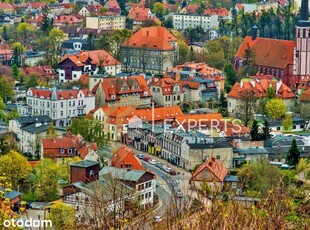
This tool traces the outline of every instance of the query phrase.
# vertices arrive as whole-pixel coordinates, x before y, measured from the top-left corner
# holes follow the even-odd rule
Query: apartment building
[[[112,16],[106,16],[90,17],[86,17],[86,28],[99,29],[109,30],[120,29],[125,29],[126,16],[114,15],[110,15]]]
[[[218,24],[218,16],[216,15],[210,15],[182,14],[174,14],[173,17],[173,25],[174,29],[180,30],[184,30],[188,28],[202,27],[205,31],[207,31],[217,26]]]
[[[70,124],[72,118],[79,116],[85,115],[91,110],[95,108],[95,98],[94,94],[87,89],[57,90],[55,87],[51,89],[49,88],[38,87],[36,88],[29,88],[26,95],[27,103],[31,108],[31,113],[37,115],[46,115],[51,117],[55,123],[56,127],[65,127]]]

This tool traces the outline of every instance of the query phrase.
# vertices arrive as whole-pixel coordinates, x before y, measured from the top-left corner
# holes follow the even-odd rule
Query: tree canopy
[[[266,107],[267,114],[270,118],[274,119],[278,119],[284,116],[286,112],[286,106],[283,101],[284,100],[280,99],[274,98],[276,99],[271,99],[267,102]]]

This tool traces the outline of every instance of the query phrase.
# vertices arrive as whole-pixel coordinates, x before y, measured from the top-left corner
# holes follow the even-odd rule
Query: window
[[[61,118],[63,115],[63,111],[61,111],[60,115],[61,113]]]
[[[68,149],[68,154],[71,154],[72,153],[72,149]]]
[[[281,127],[277,127],[277,130],[281,130]]]
[[[205,170],[204,173],[204,178],[207,179],[208,177],[208,170]]]
[[[64,149],[62,149],[60,150],[61,154],[64,154]]]
[[[293,125],[293,129],[296,129],[296,125]]]
[[[76,198],[77,202],[79,199],[79,197],[77,195]]]
[[[236,189],[237,187],[237,186],[236,182],[232,182],[232,189]]]
[[[220,155],[217,155],[216,158],[218,160],[220,160]]]
[[[63,104],[64,105],[62,101],[61,103],[61,108],[63,108]]]

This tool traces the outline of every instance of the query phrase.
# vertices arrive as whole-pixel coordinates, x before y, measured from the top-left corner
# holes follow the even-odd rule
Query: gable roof
[[[172,42],[177,42],[177,41],[176,37],[169,32],[165,27],[161,27],[153,26],[151,27],[141,28],[134,34],[128,40],[122,44],[122,46],[139,47],[143,47],[151,49],[162,50],[174,50],[174,47],[169,43]]]
[[[300,101],[310,101],[310,88],[308,88],[308,89],[302,92],[300,99]]]
[[[99,85],[103,90],[105,94],[105,100],[108,101],[115,100],[119,100],[121,95],[126,95],[136,93],[136,94],[140,94],[140,97],[150,97],[151,95],[150,91],[145,78],[141,75],[136,75],[138,76],[131,76],[120,78],[106,78],[102,79],[96,84],[92,90],[94,94],[97,92]],[[114,95],[115,99],[112,99],[111,95]],[[122,87],[126,85],[126,88]]]
[[[256,65],[261,66],[266,66],[276,68],[284,69],[288,65],[293,65],[294,52],[295,42],[293,41],[274,39],[257,37],[254,41],[251,36],[246,36],[235,55],[235,58],[244,59],[245,53],[246,48],[247,50],[248,43],[250,48],[254,49],[255,55],[255,61]]]
[[[182,115],[184,115],[180,107],[178,106],[172,106],[170,107],[156,107],[153,109],[136,109],[134,112],[134,114],[144,121],[145,121],[149,122],[153,120],[156,121],[160,121],[166,119],[172,119],[177,116]]]
[[[165,95],[169,95],[173,94],[173,90],[175,85],[179,85],[180,87],[180,91],[183,92],[183,88],[181,83],[171,78],[166,77],[161,79],[152,85],[160,87],[162,88],[162,94]]]
[[[92,166],[99,165],[99,162],[97,161],[90,160],[86,159],[88,160],[83,160],[78,162],[72,163],[69,165],[72,166],[83,168],[87,168]]]
[[[122,146],[121,146],[111,158],[111,166],[119,168],[126,168],[128,164],[129,165],[131,166],[130,169],[139,170],[144,170],[144,168],[141,163],[141,162],[133,153],[132,149],[129,148],[124,145]]]
[[[59,100],[65,99],[76,98],[77,98],[79,93],[83,93],[85,97],[94,97],[94,94],[88,89],[80,89],[60,90],[46,88],[42,89],[32,87],[28,90],[27,95],[31,96],[30,95],[29,93],[31,93],[32,97],[49,99],[54,100],[60,99]],[[56,98],[52,97],[55,96],[56,96]]]
[[[205,162],[201,165],[198,168],[193,174],[190,180],[191,181],[195,181],[197,176],[198,175],[206,170],[207,170],[212,174],[221,182],[223,182],[226,175],[227,175],[228,171],[226,167],[220,162],[213,157],[212,156],[209,160]]]
[[[256,78],[254,79],[244,79],[240,81],[242,82],[236,82],[227,96],[231,98],[241,98],[242,96],[241,92],[246,91],[254,91],[257,98],[259,98],[266,97],[266,93],[269,86],[271,86],[275,91],[278,98],[287,99],[292,98],[296,97],[295,96],[291,89],[287,86],[281,81],[276,80],[262,79]]]

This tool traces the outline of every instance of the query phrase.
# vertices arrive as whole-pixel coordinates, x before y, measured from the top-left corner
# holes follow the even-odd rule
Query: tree
[[[269,164],[268,160],[260,160],[260,161],[252,163],[248,165],[244,165],[239,171],[238,176],[243,187],[246,193],[251,194],[255,197],[266,197],[269,193],[270,189],[272,189],[279,181],[282,176],[281,172],[278,167]]]
[[[251,76],[256,74],[257,72],[257,68],[255,66],[255,53],[253,49],[247,43],[247,47],[244,52],[245,52],[243,64],[242,69],[243,69],[242,72],[243,76]]]
[[[44,13],[43,18],[40,29],[44,32],[47,33],[53,28],[53,19],[49,18],[47,14],[45,14]]]
[[[226,93],[230,93],[228,92],[230,91],[232,86],[235,84],[236,80],[236,72],[233,67],[233,65],[229,63],[230,64],[225,64],[223,68],[223,70],[225,77],[225,89]]]
[[[221,69],[222,69],[225,64],[225,56],[224,51],[222,47],[222,44],[217,40],[211,40],[206,43],[205,47],[207,51],[207,61],[208,65],[214,68]]]
[[[160,20],[162,20],[163,16],[164,15],[166,10],[164,4],[159,2],[156,2],[153,7],[153,11]]]
[[[250,133],[252,140],[252,141],[256,141],[260,140],[260,137],[258,128],[258,124],[256,120],[254,120],[252,125]]]
[[[31,167],[28,163],[27,159],[21,154],[15,151],[11,150],[6,154],[0,157],[0,174],[1,176],[5,176],[8,182],[8,183],[12,184],[13,189],[18,189],[18,186],[21,184],[27,179],[31,172]]]
[[[6,26],[3,26],[2,37],[3,39],[7,41],[9,38],[7,31],[7,30]]]
[[[0,76],[0,96],[6,104],[7,101],[12,99],[14,95],[13,86],[14,86],[14,82],[11,78],[4,76]]]
[[[290,114],[286,114],[285,117],[282,122],[282,126],[285,131],[287,131],[291,130],[293,125],[292,116]]]
[[[143,27],[145,27],[158,26],[158,22],[157,24],[156,20],[150,19],[146,19],[148,20],[144,20],[141,25]]]
[[[247,91],[244,90],[240,92],[240,102],[237,107],[238,111],[239,109],[238,117],[244,121],[246,127],[248,124],[248,123],[251,119],[256,107],[257,98],[255,92],[251,90]]]
[[[29,73],[31,74],[27,76],[25,80],[25,85],[27,89],[32,88],[30,87],[35,87],[39,85],[40,77],[38,74],[34,73]]]
[[[35,29],[32,25],[25,22],[20,22],[22,23],[19,23],[16,29],[17,34],[19,41],[26,47],[30,47],[34,40],[34,33]]]
[[[36,182],[34,185],[34,191],[35,195],[39,201],[51,201],[57,199],[59,195],[59,191],[60,187],[57,180],[62,179],[62,178],[60,165],[59,165],[51,159],[47,158],[45,158],[40,160],[38,164],[35,168],[34,170],[37,180],[36,178]]]
[[[262,132],[260,134],[261,140],[267,140],[271,138],[270,132],[271,132],[270,124],[269,124],[268,120],[264,120],[262,126]]]
[[[86,118],[74,118],[72,121],[71,125],[67,127],[67,130],[70,131],[74,134],[79,134],[87,141],[91,142],[95,142],[100,146],[104,146],[106,143],[108,139],[108,135],[103,132],[103,124],[99,121],[94,119]],[[86,130],[85,127],[89,127]]]
[[[301,178],[299,179],[303,180],[306,176],[306,172],[307,174],[310,169],[310,163],[308,159],[302,158],[299,161],[299,162],[296,167],[296,172],[298,176],[301,176]],[[300,174],[302,175],[299,175]]]
[[[267,99],[272,99],[276,98],[276,93],[275,89],[271,86],[270,85],[267,89],[266,94]]]
[[[55,138],[57,135],[57,133],[54,127],[53,123],[51,123],[48,128],[47,132],[47,136],[50,138]]]
[[[266,107],[266,111],[268,116],[273,119],[278,119],[284,116],[286,112],[286,106],[283,101],[284,100],[280,99],[276,98],[277,99],[271,99],[267,102]]]
[[[18,67],[16,63],[14,63],[11,67],[12,71],[12,75],[14,79],[17,79],[19,75],[19,71]]]
[[[48,215],[48,219],[52,221],[53,225],[54,228],[59,229],[65,229],[72,230],[76,228],[74,228],[75,218],[75,212],[73,207],[69,205],[62,203],[58,203],[51,206],[50,211]]]
[[[46,58],[49,64],[54,67],[57,65],[60,60],[61,48],[62,42],[64,41],[65,37],[65,35],[63,31],[59,29],[55,28],[54,28],[49,31],[48,41],[46,53]]]
[[[287,163],[292,166],[296,166],[299,162],[300,154],[300,150],[298,148],[297,144],[296,139],[293,139],[292,142],[291,146],[288,151],[286,161],[287,159]]]

